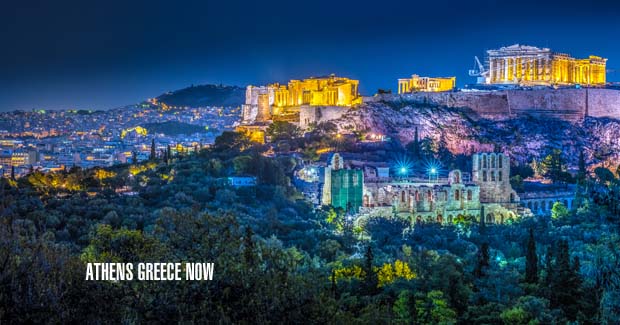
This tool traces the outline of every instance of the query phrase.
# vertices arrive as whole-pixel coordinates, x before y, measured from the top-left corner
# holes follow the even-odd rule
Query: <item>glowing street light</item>
[[[431,178],[434,177],[436,177],[437,173],[437,168],[435,167],[431,167],[428,169],[429,181],[430,182],[431,182]]]
[[[393,169],[396,174],[401,177],[408,177],[410,173],[413,168],[414,167],[412,162],[405,156],[401,156],[403,157],[399,157],[395,160]]]

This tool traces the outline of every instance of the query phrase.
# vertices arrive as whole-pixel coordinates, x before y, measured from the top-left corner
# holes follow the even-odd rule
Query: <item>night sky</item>
[[[616,1],[451,1],[431,0],[420,3],[416,1],[248,1],[137,1],[34,0],[30,1],[5,1],[0,12],[0,110],[43,108],[112,108],[137,102],[164,92],[196,84],[212,83],[243,86],[334,73],[360,80],[361,93],[371,95],[379,88],[397,89],[397,78],[407,77],[414,73],[432,76],[456,76],[458,86],[476,81],[466,74],[473,66],[473,55],[483,56],[484,50],[518,43],[546,47],[578,57],[594,54],[608,58],[608,69],[620,69],[620,3]],[[610,81],[620,80],[620,73],[611,71],[607,76]]]

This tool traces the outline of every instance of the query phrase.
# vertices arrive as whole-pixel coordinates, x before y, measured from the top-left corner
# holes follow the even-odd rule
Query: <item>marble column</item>
[[[517,72],[516,74],[517,69],[516,60],[517,62],[517,57],[514,57],[512,58],[513,62],[512,75],[512,79],[515,83],[517,80]]]

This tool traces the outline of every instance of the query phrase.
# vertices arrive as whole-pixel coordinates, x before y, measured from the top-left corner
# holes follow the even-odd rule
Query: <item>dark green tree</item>
[[[289,122],[283,121],[276,121],[269,125],[266,131],[266,134],[271,137],[271,141],[286,140],[290,140],[299,137],[301,134],[301,130],[295,125]]]

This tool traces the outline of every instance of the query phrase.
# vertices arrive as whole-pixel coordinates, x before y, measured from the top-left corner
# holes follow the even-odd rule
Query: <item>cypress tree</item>
[[[415,127],[414,140],[413,151],[413,155],[415,159],[419,159],[420,157],[420,148],[418,131],[418,127]]]
[[[584,153],[582,149],[579,154],[578,167],[577,181],[581,182],[585,181],[586,177],[586,166],[585,162]]]
[[[156,156],[155,145],[155,139],[153,138],[152,140],[150,154],[150,160],[155,160]]]
[[[247,226],[245,229],[245,234],[243,238],[243,243],[244,251],[243,249],[244,260],[249,270],[253,269],[255,262],[255,245],[252,238],[253,234],[251,227]]]
[[[480,216],[480,227],[479,231],[481,235],[484,235],[486,231],[485,214],[485,212],[484,205],[481,205]]]
[[[490,265],[489,262],[489,244],[485,242],[481,246],[478,252],[478,258],[477,265],[474,271],[474,275],[478,278],[485,276],[485,268],[486,268]]]
[[[549,288],[550,290],[549,298],[551,307],[562,309],[567,319],[571,321],[575,321],[579,313],[582,296],[581,279],[579,275],[576,271],[576,267],[579,267],[579,261],[577,258],[572,266],[570,256],[567,240],[560,240],[557,245],[557,251]]]
[[[529,238],[527,243],[526,266],[526,270],[525,281],[528,283],[538,283],[538,259],[536,251],[536,243],[534,237],[533,230],[534,229],[530,228],[529,233]]]
[[[335,272],[336,271],[332,270],[331,275],[331,291],[334,299],[339,299],[339,295],[337,285],[336,279]]]
[[[371,246],[369,244],[365,254],[364,273],[365,271],[364,284],[364,290],[367,295],[373,295],[376,293],[378,285],[378,280],[377,275],[373,268],[373,263],[374,257]]]

